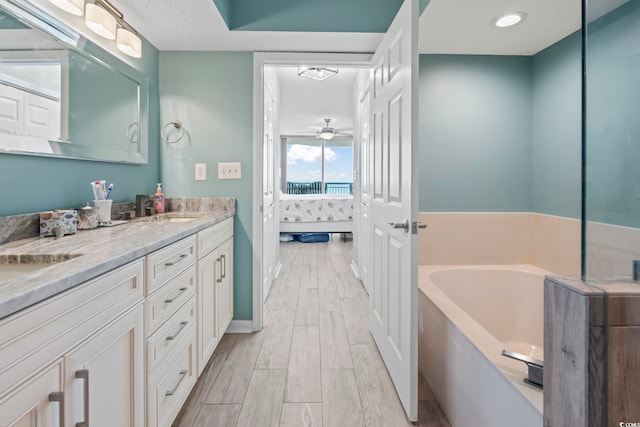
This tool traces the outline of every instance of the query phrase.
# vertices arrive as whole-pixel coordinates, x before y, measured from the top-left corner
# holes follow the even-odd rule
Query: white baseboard
[[[352,270],[354,274],[357,279],[360,279],[359,273],[359,269],[355,261],[356,260],[352,260],[352,261],[350,265]]]
[[[274,279],[276,279],[278,278],[282,268],[282,264],[279,259],[278,262],[275,268],[274,277]]]
[[[226,332],[227,333],[253,333],[253,322],[250,320],[232,320]]]

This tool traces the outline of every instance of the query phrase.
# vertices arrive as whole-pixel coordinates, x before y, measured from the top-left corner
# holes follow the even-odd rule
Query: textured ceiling
[[[419,49],[421,53],[511,54],[518,55],[531,55],[576,30],[580,27],[580,0],[432,0],[420,16],[420,36]],[[381,39],[381,33],[327,32],[298,32],[294,34],[284,31],[230,31],[213,0],[112,0],[113,4],[123,12],[127,21],[160,50],[223,50],[341,52],[372,52]],[[529,16],[525,22],[518,26],[500,31],[490,25],[492,19],[505,12],[514,10],[526,12]],[[320,22],[339,18],[339,13],[327,7],[326,12],[320,17],[312,16],[313,21]],[[221,12],[228,16],[233,11],[233,4],[249,0],[217,0],[223,4]],[[339,0],[329,0],[315,3],[325,5],[331,5]],[[269,4],[273,1],[280,2],[285,0],[251,0]],[[370,7],[363,16],[370,12]]]

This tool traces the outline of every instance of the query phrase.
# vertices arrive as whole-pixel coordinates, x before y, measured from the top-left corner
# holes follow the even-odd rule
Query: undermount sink
[[[2,282],[30,273],[79,256],[81,254],[44,254],[34,255],[25,254],[21,255],[7,255],[0,257],[0,282]]]

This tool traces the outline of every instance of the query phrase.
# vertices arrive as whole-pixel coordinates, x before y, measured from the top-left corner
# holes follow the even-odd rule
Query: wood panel
[[[609,367],[608,395],[609,409],[609,425],[617,425],[621,422],[640,422],[640,405],[639,401],[640,393],[640,327],[611,327],[609,331],[608,347]]]
[[[587,301],[585,297],[545,279],[544,366],[544,409],[543,420],[545,427],[569,426],[587,426],[588,402],[588,334],[588,316]]]

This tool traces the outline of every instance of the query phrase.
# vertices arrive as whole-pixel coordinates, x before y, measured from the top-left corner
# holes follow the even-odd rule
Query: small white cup
[[[100,223],[107,223],[111,222],[111,215],[112,199],[105,200],[94,200],[94,205],[96,212],[97,221]]]

